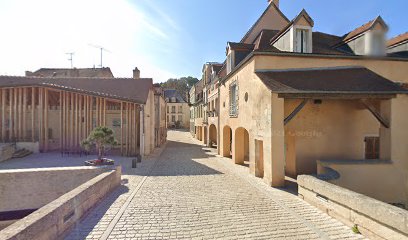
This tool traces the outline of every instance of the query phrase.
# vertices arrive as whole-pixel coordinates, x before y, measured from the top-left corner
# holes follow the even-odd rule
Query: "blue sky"
[[[74,67],[91,67],[99,65],[99,52],[89,44],[102,45],[110,51],[104,54],[104,66],[110,66],[116,77],[131,77],[132,70],[136,65],[141,71],[142,77],[153,77],[157,83],[171,77],[191,76],[200,77],[202,64],[207,61],[224,61],[226,41],[239,41],[268,5],[266,0],[129,0],[39,0],[35,1],[23,0],[1,0],[0,5],[0,25],[2,33],[0,48],[0,74],[23,75],[25,70],[34,70],[41,67],[70,67],[66,52],[74,52]],[[389,37],[408,31],[408,17],[406,13],[408,1],[401,0],[280,0],[280,8],[290,20],[305,7],[315,22],[314,30],[333,34],[342,35],[379,15],[383,17],[390,27]]]

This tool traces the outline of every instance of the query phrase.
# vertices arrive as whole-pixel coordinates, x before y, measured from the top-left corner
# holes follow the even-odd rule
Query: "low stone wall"
[[[367,237],[374,239],[406,239],[408,236],[408,211],[396,207],[355,192],[318,179],[315,176],[303,175],[297,178],[299,196],[311,204],[317,207],[331,216],[343,222],[351,227],[357,225],[360,232]]]
[[[0,170],[0,212],[29,209],[38,209],[98,175],[106,171],[106,168],[88,167],[67,167],[63,168],[47,168],[29,169],[7,170]]]
[[[348,189],[390,204],[408,207],[407,191],[405,182],[408,176],[406,170],[397,166],[390,161],[376,160],[327,160],[323,161],[317,161],[317,174],[327,174],[326,168],[330,168],[339,174],[339,178],[329,180],[327,181],[341,187]],[[357,178],[354,176],[361,176]]]
[[[3,143],[1,144],[0,145],[0,162],[5,161],[11,159],[15,151],[15,147],[12,144],[8,143]]]
[[[120,166],[115,169],[101,174],[55,200],[26,217],[14,223],[0,232],[0,240],[40,239],[44,240],[61,239],[71,227],[99,201],[114,189],[120,185],[121,179],[121,172]]]

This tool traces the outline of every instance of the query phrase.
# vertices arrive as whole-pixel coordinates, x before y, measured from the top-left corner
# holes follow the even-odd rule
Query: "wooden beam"
[[[361,100],[362,103],[383,126],[388,129],[389,127],[390,129],[390,122],[386,119],[382,117],[380,112],[376,109],[374,105],[373,105],[369,102],[365,100]]]
[[[23,93],[22,88],[19,88],[18,91],[18,129],[17,127],[19,141],[23,140],[22,139],[22,109]]]
[[[48,152],[49,136],[49,122],[48,118],[49,102],[49,93],[48,89],[44,89],[45,94],[44,101],[44,140],[44,151],[47,152]]]
[[[13,119],[13,89],[8,89],[9,103],[9,115],[8,113],[9,121],[9,134],[8,138],[9,141],[13,141],[14,134]]]
[[[17,132],[18,126],[18,108],[18,90],[16,87],[14,90],[14,99],[13,103],[14,103],[13,117],[14,125],[13,123],[14,129],[14,134],[13,132],[14,140],[14,141],[18,141],[18,130]]]
[[[22,129],[23,133],[23,137],[24,141],[26,141],[28,137],[27,134],[27,120],[26,122],[27,116],[27,94],[28,90],[29,89],[25,88],[23,90],[23,127]]]
[[[121,102],[120,105],[120,122],[121,132],[121,136],[120,145],[121,155],[124,155],[123,150],[124,137],[123,134],[124,136],[123,120],[123,102]]]
[[[39,146],[41,152],[43,149],[43,97],[43,88],[39,88],[38,100],[39,104],[38,115],[38,119],[39,137]]]
[[[80,143],[83,139],[83,126],[82,121],[83,113],[83,109],[82,105],[83,107],[82,95],[79,95],[79,117],[78,115],[79,123],[79,131],[78,129],[79,133],[78,132],[79,140],[79,145]]]
[[[59,137],[60,147],[60,151],[63,151],[63,93],[61,90],[59,93],[59,113],[60,117],[59,128]]]
[[[107,108],[106,110],[107,104],[106,98],[103,98],[103,103],[104,101],[103,108],[103,125],[106,126],[106,114]]]
[[[31,134],[32,142],[35,142],[35,107],[35,92],[36,92],[34,87],[32,87],[31,98]]]
[[[6,89],[1,89],[2,93],[2,111],[2,130],[1,128],[2,136],[2,141],[5,142],[6,140]]]
[[[284,119],[284,125],[286,125],[301,111],[306,104],[308,100],[307,99],[303,99],[303,100],[294,110],[290,115],[289,113],[289,116]]]

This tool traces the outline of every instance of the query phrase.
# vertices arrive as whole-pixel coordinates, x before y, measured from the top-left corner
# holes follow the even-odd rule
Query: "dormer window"
[[[369,55],[378,56],[384,56],[386,52],[386,42],[385,37],[383,32],[371,32],[371,44],[369,45],[369,49],[368,53]]]
[[[296,36],[295,47],[295,51],[301,53],[308,53],[309,46],[309,37],[310,31],[306,29],[296,29]]]
[[[228,74],[232,71],[233,65],[233,55],[232,57],[233,52],[230,52],[227,56],[227,74]]]
[[[171,102],[175,103],[176,102],[176,98],[174,97],[172,97],[171,100]]]

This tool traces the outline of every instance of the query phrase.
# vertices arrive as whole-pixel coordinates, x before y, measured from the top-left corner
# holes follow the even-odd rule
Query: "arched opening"
[[[210,124],[209,131],[209,145],[210,147],[214,147],[216,148],[218,146],[217,141],[217,130],[214,124],[212,124],[211,126]]]
[[[228,126],[224,126],[223,131],[223,140],[222,138],[223,144],[222,155],[223,157],[227,157],[231,158],[231,154],[232,136],[232,129]]]
[[[235,163],[238,164],[249,166],[249,135],[248,131],[244,128],[241,127],[236,129],[235,134],[235,150],[234,155],[233,153]]]
[[[208,131],[207,127],[203,127],[204,135],[202,140],[205,145],[207,144],[208,132],[206,131]]]

